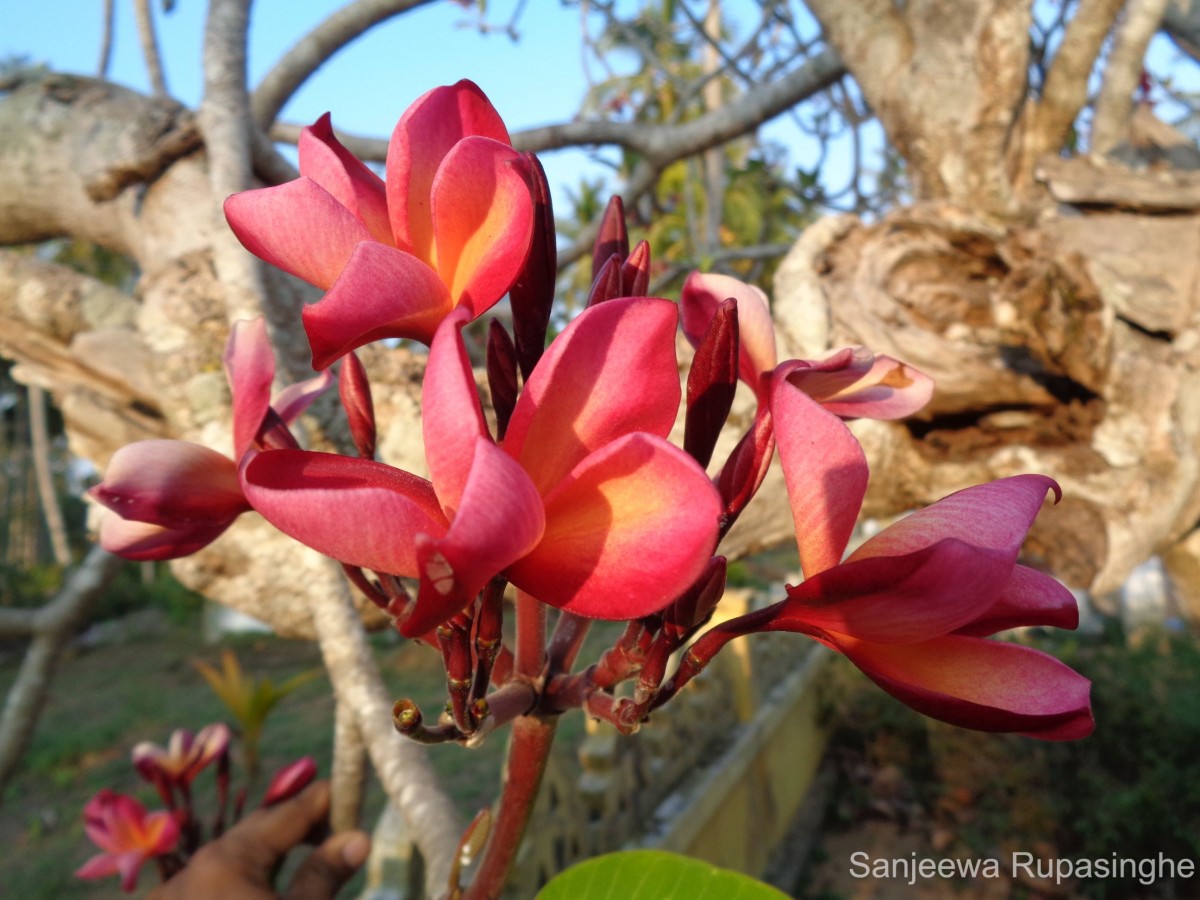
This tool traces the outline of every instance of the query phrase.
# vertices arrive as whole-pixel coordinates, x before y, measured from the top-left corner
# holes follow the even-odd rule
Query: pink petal
[[[264,318],[260,317],[252,320],[241,320],[233,324],[224,352],[223,361],[233,401],[234,459],[240,459],[256,440],[269,406],[271,389],[275,373],[275,361]]]
[[[522,463],[543,496],[587,455],[620,436],[637,432],[667,436],[678,412],[681,392],[674,345],[677,316],[676,305],[666,300],[647,298],[621,298],[595,306],[582,313],[556,338],[538,364],[518,400],[504,440],[504,448]]]
[[[459,142],[446,156],[431,187],[437,270],[455,303],[466,305],[476,317],[496,303],[511,287],[523,270],[533,236],[534,212],[528,165],[521,155],[504,143],[481,137],[468,137]]]
[[[292,384],[280,391],[272,401],[272,405],[281,419],[287,424],[291,424],[305,412],[315,399],[333,383],[334,377],[331,370],[325,369],[314,377]]]
[[[261,806],[267,807],[286,800],[296,795],[311,783],[317,775],[317,763],[312,757],[305,756],[286,766],[274,775],[262,799]]]
[[[74,874],[77,878],[89,880],[104,878],[116,874],[118,870],[116,857],[107,853],[103,853],[94,856],[76,870]]]
[[[430,483],[406,472],[377,462],[300,450],[276,450],[255,454],[243,467],[243,485],[250,503],[271,523],[300,542],[346,564],[390,574],[415,576],[418,570],[414,539],[419,533],[440,537],[447,528]]]
[[[637,433],[619,438],[585,459],[546,498],[546,531],[538,547],[508,570],[511,582],[537,599],[580,615],[609,619],[633,619],[658,611],[685,591],[705,569],[716,543],[720,500],[709,479],[690,456],[658,437]]]
[[[127,520],[110,511],[101,518],[99,541],[104,550],[131,561],[159,561],[179,558],[196,552],[209,544],[222,534],[230,523],[192,528],[172,529],[148,523]]]
[[[341,276],[322,300],[304,308],[302,316],[313,354],[313,367],[318,370],[326,368],[347,352],[376,340],[390,337],[409,338],[429,343],[437,327],[452,307],[447,289],[435,272],[414,256],[376,242],[366,242],[356,246]]]
[[[877,644],[831,635],[832,643],[883,689],[920,713],[960,726],[992,732],[1018,732],[1032,737],[1054,740],[1078,739],[1091,733],[1094,725],[1089,702],[1090,682],[1059,661],[1039,651],[1007,643],[973,637],[949,636],[914,644]]]
[[[741,343],[739,362],[739,378],[758,392],[761,373],[774,370],[776,366],[776,349],[774,327],[766,294],[758,288],[726,275],[694,272],[686,280],[681,294],[682,324],[684,333],[693,346],[698,346],[707,332],[708,325],[720,303],[729,298],[737,300]]]
[[[125,519],[147,522],[169,528],[190,530],[203,527],[226,526],[239,514],[249,508],[238,483],[236,466],[229,458],[205,447],[187,442],[161,439],[137,442],[120,448],[111,459],[103,481],[89,491],[90,496]]]
[[[1014,627],[1038,626],[1074,629],[1078,626],[1079,612],[1075,597],[1065,586],[1049,575],[1018,564],[996,602],[980,615],[964,626],[957,629],[958,635],[985,636]]]
[[[777,445],[795,525],[802,572],[809,577],[837,565],[841,559],[858,517],[868,481],[868,468],[861,446],[841,421],[783,379],[772,379],[769,395]]]
[[[939,637],[967,625],[995,604],[1012,567],[1011,562],[995,552],[982,551],[956,539],[946,539],[931,547],[900,557],[876,557],[829,568],[788,590],[788,599],[782,602],[770,628],[808,633],[833,632],[879,643],[911,643]]]
[[[361,221],[327,191],[310,178],[302,177],[281,185],[239,193],[226,199],[224,209],[227,220],[240,241],[249,251],[265,261],[322,289],[329,289],[337,279],[358,242],[371,241],[371,235]]]
[[[333,134],[330,115],[326,113],[312,125],[303,129],[297,146],[299,168],[302,175],[309,177],[327,191],[362,222],[375,240],[388,245],[394,245],[388,214],[384,181],[341,144]]]
[[[853,560],[882,555],[902,555],[933,544],[948,537],[961,539],[977,547],[999,551],[1014,563],[1032,522],[1042,507],[1047,491],[1053,491],[1058,498],[1061,492],[1056,482],[1043,475],[1022,475],[1002,479],[956,492],[894,523],[861,545],[848,559]]]
[[[421,582],[417,601],[409,617],[399,623],[402,635],[417,638],[456,614],[477,595],[491,578],[528,553],[542,537],[545,521],[542,499],[521,467],[486,437],[476,439],[474,456],[458,510],[444,538],[439,540],[421,539],[417,545]]]
[[[481,90],[470,81],[462,80],[453,85],[433,89],[414,102],[401,117],[390,139],[386,167],[386,191],[392,231],[397,246],[411,252],[424,261],[434,264],[434,227],[430,200],[435,176],[444,158],[459,141],[470,135],[481,135],[510,145],[508,133],[500,117]]]
[[[781,372],[786,369],[787,380],[810,396],[831,412],[843,418],[897,419],[922,409],[930,400],[934,387],[932,379],[912,367],[886,356],[875,356],[868,348],[844,348],[821,361],[794,361],[781,366]]]
[[[471,364],[461,337],[461,328],[469,318],[469,312],[459,307],[439,328],[431,346],[422,392],[422,421],[426,457],[434,487],[443,510],[451,517],[458,507],[476,452],[477,441],[488,434],[481,409]]]

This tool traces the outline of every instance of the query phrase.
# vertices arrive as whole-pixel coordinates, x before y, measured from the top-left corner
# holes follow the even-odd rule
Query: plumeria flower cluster
[[[262,323],[241,323],[232,333],[226,358],[234,409],[234,457],[176,442],[135,445],[119,452],[93,496],[121,518],[101,532],[106,547],[136,558],[167,558],[193,552],[251,508],[290,536],[340,562],[354,583],[393,618],[400,633],[438,647],[447,672],[448,712],[432,723],[409,700],[396,703],[395,726],[416,740],[472,742],[517,716],[581,707],[629,732],[694,677],[731,638],[759,631],[797,631],[845,655],[885,690],[926,714],[969,727],[1056,739],[1082,736],[1092,729],[1088,681],[1047,655],[986,636],[1017,625],[1075,626],[1073,595],[1052,578],[1017,563],[1020,546],[1054,482],[1028,474],[965,490],[890,526],[843,559],[868,483],[866,458],[844,419],[905,417],[928,403],[931,379],[899,361],[851,347],[817,360],[779,360],[766,295],[726,275],[693,274],[678,301],[646,296],[652,260],[645,241],[631,248],[619,199],[610,204],[597,239],[587,308],[547,344],[556,274],[554,220],[545,177],[535,157],[514,151],[499,116],[476,85],[463,82],[426,93],[402,116],[392,137],[383,181],[335,139],[327,116],[302,133],[298,181],[233,196],[225,205],[230,224],[248,250],[327,291],[303,316],[316,371],[340,364],[339,393],[356,447],[353,456],[304,450],[287,428],[328,374],[271,397],[272,354]],[[717,545],[757,492],[775,456],[783,467],[804,580],[773,605],[703,632],[724,590],[726,565]],[[430,347],[421,400],[428,480],[376,459],[376,429],[368,373],[352,351],[382,338],[404,338]],[[512,330],[492,320],[485,341],[490,413],[481,404],[463,330],[507,294],[512,306]],[[723,463],[712,459],[740,379],[758,402],[754,422]],[[624,634],[593,665],[575,666],[584,633],[594,618],[626,622]],[[679,327],[695,348],[684,394],[675,347]],[[507,591],[515,597],[516,637],[508,647],[501,626]],[[668,441],[682,400],[686,408],[683,447]],[[558,611],[548,637],[547,611]]]
[[[183,729],[174,731],[165,747],[144,741],[132,750],[132,762],[139,775],[154,787],[166,808],[150,812],[135,798],[102,788],[83,809],[86,835],[102,850],[74,873],[81,879],[97,879],[119,874],[123,891],[134,891],[143,865],[152,860],[157,864],[160,877],[165,882],[208,840],[219,838],[229,824],[241,818],[249,790],[242,786],[231,799],[230,728],[220,723],[206,726],[196,733]],[[312,757],[304,757],[276,772],[264,793],[260,806],[265,808],[295,796],[316,777],[316,765]],[[217,809],[208,822],[202,821],[195,809],[192,787],[196,777],[211,766],[215,772]]]

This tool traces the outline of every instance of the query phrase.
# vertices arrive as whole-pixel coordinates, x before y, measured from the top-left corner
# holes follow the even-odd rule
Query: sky
[[[580,14],[554,0],[531,0],[519,21],[519,42],[500,33],[480,34],[474,12],[447,1],[429,4],[379,25],[335,55],[306,83],[283,111],[282,119],[307,124],[330,110],[335,127],[356,134],[386,138],[405,107],[430,88],[469,77],[484,89],[512,131],[571,119],[587,87],[580,52]],[[98,64],[102,33],[102,0],[0,0],[0,57],[23,56],[59,71],[95,75]],[[300,37],[348,0],[257,0],[252,7],[249,55],[250,81],[254,85]],[[161,0],[153,0],[169,93],[195,108],[202,94],[201,63],[206,0],[176,0],[173,13],[163,14]],[[110,79],[139,91],[150,90],[141,56],[131,0],[116,0],[117,16]],[[556,196],[565,184],[575,184],[580,173],[599,171],[584,162],[584,153],[556,161],[551,153],[545,160]],[[517,0],[489,0],[488,22],[502,25],[508,22]]]

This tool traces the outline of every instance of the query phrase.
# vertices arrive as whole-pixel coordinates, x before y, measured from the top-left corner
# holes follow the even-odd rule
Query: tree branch
[[[142,52],[152,90],[155,95],[167,96],[168,92],[163,71],[162,61],[155,30],[153,16],[150,5],[150,0],[134,0],[134,9]]]
[[[1163,26],[1165,31],[1179,49],[1196,61],[1200,61],[1200,0],[1181,0],[1168,4],[1163,17]]]
[[[447,883],[461,829],[452,802],[439,787],[437,778],[421,746],[401,739],[392,725],[391,704],[339,567],[330,561],[325,568],[326,578],[312,593],[311,609],[325,665],[330,674],[338,704],[356,713],[358,728],[370,758],[388,796],[400,810],[427,864],[427,890],[431,896],[439,896]]]
[[[251,0],[212,0],[206,25],[204,56],[205,91],[200,112],[200,122],[208,155],[210,180],[214,202],[211,216],[221,219],[220,203],[231,194],[248,189],[252,183],[252,124],[246,78],[246,43]],[[226,310],[229,322],[261,315],[266,294],[260,263],[242,247],[230,230],[220,224],[214,228],[213,244],[214,264],[226,294]]]
[[[330,813],[330,821],[333,831],[340,832],[359,828],[361,821],[363,796],[365,791],[367,754],[355,712],[339,700],[335,705],[334,741],[331,781],[332,785],[332,807]]]
[[[269,128],[283,107],[305,81],[337,51],[380,22],[428,3],[433,0],[356,0],[326,19],[294,45],[267,74],[254,92],[251,102],[253,119],[263,129]]]
[[[4,795],[4,789],[21,759],[36,726],[56,664],[63,646],[83,620],[93,604],[125,562],[96,546],[49,604],[37,610],[5,610],[6,614],[22,613],[28,625],[25,633],[33,636],[16,679],[9,691],[0,720],[0,803]],[[0,633],[13,633],[8,629],[16,624],[14,615],[5,615],[6,622],[0,623]]]
[[[97,78],[103,79],[107,77],[111,61],[114,29],[115,0],[104,0],[101,48],[97,68]]]
[[[1131,0],[1127,7],[1115,44],[1108,58],[1093,117],[1090,150],[1095,153],[1106,153],[1127,136],[1132,103],[1132,95],[1139,82],[1148,44],[1161,25],[1167,7],[1173,0]]]
[[[1068,25],[1061,44],[1048,71],[1040,100],[1030,107],[1032,114],[1026,137],[1024,171],[1032,171],[1033,164],[1043,155],[1057,151],[1064,143],[1074,122],[1087,101],[1090,74],[1105,39],[1125,0],[1080,0],[1074,16]]]

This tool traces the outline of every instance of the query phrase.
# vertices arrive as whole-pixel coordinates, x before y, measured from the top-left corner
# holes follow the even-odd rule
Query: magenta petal
[[[676,305],[666,300],[647,298],[619,298],[588,309],[570,323],[545,352],[519,398],[504,439],[504,448],[520,461],[544,495],[588,454],[618,437],[635,432],[667,436],[678,413],[681,390],[675,354]]]
[[[393,240],[388,213],[384,181],[342,145],[333,134],[330,114],[326,113],[312,125],[303,129],[297,147],[300,173],[314,180],[352,213],[360,219],[375,240],[393,246]]]
[[[113,854],[102,853],[94,856],[77,869],[74,874],[78,879],[92,880],[108,877],[118,873],[117,859]]]
[[[315,779],[318,770],[316,762],[311,756],[305,756],[282,768],[273,776],[260,805],[265,808],[287,800],[297,795]]]
[[[406,472],[374,461],[300,450],[279,450],[256,453],[242,468],[243,483],[247,498],[257,511],[280,530],[312,548],[343,563],[383,573],[410,576],[418,574],[414,540],[419,533],[439,537],[445,533],[446,525],[430,483]]]
[[[100,520],[99,543],[107,551],[123,558],[135,561],[159,561],[179,558],[196,552],[209,544],[222,534],[231,522],[216,525],[191,528],[171,529],[149,523],[127,520],[110,511]]]
[[[329,289],[337,279],[358,242],[371,241],[371,235],[361,221],[327,191],[310,178],[302,177],[281,185],[239,193],[228,197],[224,205],[225,215],[232,229],[245,247],[256,256],[322,289]]]
[[[376,340],[391,337],[414,339],[426,343],[431,341],[437,327],[452,307],[447,289],[435,272],[414,256],[376,242],[365,242],[356,247],[341,276],[322,300],[303,309],[303,320],[313,353],[313,368],[325,369],[347,352]]]
[[[959,540],[947,539],[929,548],[900,557],[877,557],[832,567],[788,590],[788,599],[778,605],[779,611],[769,627],[811,634],[833,632],[879,643],[912,643],[942,636],[966,625],[994,605],[1012,565],[1002,555],[980,550]]]
[[[794,361],[783,365],[788,380],[831,412],[843,418],[895,419],[910,415],[924,407],[930,400],[934,387],[933,380],[917,369],[886,356],[875,356],[869,349],[858,347],[843,349],[820,361]]]
[[[232,326],[223,357],[223,362],[233,401],[234,458],[239,459],[254,443],[270,405],[270,395],[275,372],[275,361],[264,318],[260,317],[251,320],[239,320]]]
[[[758,288],[725,275],[694,272],[686,279],[680,298],[683,331],[693,346],[699,346],[720,303],[731,298],[737,301],[740,336],[739,378],[757,392],[759,388],[761,374],[775,369],[777,356],[774,328],[766,295]]]
[[[1049,575],[1017,564],[998,599],[979,616],[957,630],[958,635],[985,636],[1014,627],[1037,626],[1074,629],[1078,626],[1079,614],[1077,601],[1069,589]]]
[[[248,507],[238,482],[236,465],[227,457],[200,445],[181,441],[160,439],[137,442],[120,448],[111,459],[102,482],[89,491],[90,496],[123,518],[175,529],[191,529],[208,526],[225,526]]]
[[[972,637],[948,636],[915,644],[877,644],[831,635],[830,642],[883,689],[920,713],[960,726],[991,732],[1017,732],[1040,739],[1065,740],[1086,737],[1094,728],[1089,699],[1090,682],[1056,659],[1038,651],[1004,642]]]
[[[507,144],[481,137],[467,137],[454,146],[444,159],[433,182],[431,198],[435,236],[436,271],[449,288],[453,303],[467,306],[477,317],[501,299],[522,272],[529,250],[535,223],[528,162]]]
[[[501,118],[482,91],[470,81],[462,80],[453,85],[435,88],[416,100],[402,115],[390,139],[386,165],[387,201],[393,234],[398,247],[410,251],[426,262],[433,263],[434,230],[430,200],[435,175],[444,158],[459,141],[470,135],[479,135],[510,145],[509,136]]]
[[[720,500],[713,485],[692,458],[659,437],[638,433],[619,438],[583,460],[546,498],[546,531],[536,549],[509,569],[510,581],[541,601],[580,615],[609,619],[634,619],[660,610],[690,587],[706,566],[716,545]]]
[[[777,445],[795,525],[801,566],[806,578],[839,564],[856,522],[868,482],[868,468],[861,446],[841,421],[783,379],[775,378],[769,388],[770,406]]]
[[[1061,497],[1057,483],[1043,475],[1020,475],[961,490],[894,523],[864,543],[848,558],[853,560],[882,555],[899,555],[932,545],[946,538],[959,538],[977,547],[999,551],[1015,562],[1020,548],[1035,517],[1041,509],[1048,490]]]
[[[434,487],[444,511],[450,517],[458,507],[477,449],[477,441],[487,433],[470,361],[461,337],[461,328],[469,320],[469,312],[459,307],[439,328],[432,343],[422,391],[422,421],[426,457]]]
[[[443,539],[422,541],[418,551],[421,584],[416,604],[409,616],[400,623],[401,634],[417,638],[453,616],[475,597],[491,578],[528,553],[542,537],[545,521],[541,497],[521,467],[485,436],[475,441],[475,451],[458,510]]]
[[[272,405],[280,419],[286,424],[291,424],[304,413],[314,400],[332,384],[334,379],[332,370],[326,369],[313,377],[290,385],[282,390],[272,401]]]

